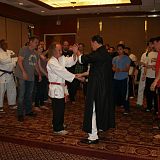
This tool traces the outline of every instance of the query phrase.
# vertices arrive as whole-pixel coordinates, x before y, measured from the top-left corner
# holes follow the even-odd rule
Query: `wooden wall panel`
[[[49,34],[64,33],[76,33],[76,29],[77,19],[75,16],[63,16],[59,17],[55,16],[45,16],[47,17],[43,17],[43,20],[42,18],[41,22],[37,28],[40,27],[41,31],[41,33],[45,34]],[[60,25],[56,25],[56,21],[59,19],[61,22],[61,24]]]
[[[77,35],[77,40],[78,42],[82,42],[86,44],[86,48],[88,52],[90,49],[90,40],[91,36],[96,35],[94,34],[101,34],[104,40],[104,43],[109,43],[110,45],[115,47],[120,40],[121,40],[125,41],[126,45],[130,47],[131,48],[133,53],[140,57],[144,50],[146,46],[145,47],[146,42],[145,38],[144,23],[145,19],[143,18],[137,18],[133,17],[127,18],[109,18],[105,17],[101,18],[91,17],[93,18],[81,18],[79,19],[80,25],[79,24],[80,28],[79,31]],[[101,33],[100,33],[99,28],[99,20],[102,19],[103,25],[103,29]]]
[[[5,17],[0,17],[0,39],[6,39],[6,28],[5,21]]]
[[[18,53],[19,49],[20,49],[22,41],[21,43],[21,22],[19,21],[14,20],[10,19],[7,18],[7,34],[8,48],[12,50],[17,53]]]
[[[84,43],[86,47],[85,48],[87,52],[90,52],[91,49],[90,46],[91,37],[94,35],[99,34],[99,18],[80,18],[79,21],[79,33],[78,31],[76,39],[78,43],[80,42]]]
[[[148,39],[153,37],[160,36],[160,17],[157,17],[153,18],[147,18],[148,24],[148,29],[147,27],[148,31],[147,33],[149,33],[147,35]]]
[[[104,38],[105,42],[110,44],[112,46],[116,46],[119,41],[121,40],[125,41],[126,45],[130,47],[133,53],[140,57],[142,53],[143,53],[146,46],[145,34],[144,27],[144,23],[145,19],[143,18],[132,17],[126,18],[109,18],[105,17],[107,18],[103,18],[103,28],[102,35]]]
[[[21,25],[22,32],[21,33],[21,44],[23,47],[25,43],[28,42],[28,26],[31,24],[22,22]]]

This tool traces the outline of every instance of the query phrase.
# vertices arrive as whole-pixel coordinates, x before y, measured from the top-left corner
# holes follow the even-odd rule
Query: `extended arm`
[[[77,60],[77,58],[76,54],[73,54],[72,57],[65,57],[65,67],[70,67],[76,64]]]

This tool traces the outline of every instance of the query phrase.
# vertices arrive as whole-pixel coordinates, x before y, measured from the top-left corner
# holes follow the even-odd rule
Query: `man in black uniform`
[[[80,55],[80,51],[79,53],[78,48],[76,45],[73,48],[73,52],[78,54],[76,55],[79,56],[79,62],[83,64],[87,64],[90,63],[90,68],[88,81],[88,85],[86,98],[85,109],[84,115],[83,130],[88,133],[88,139],[82,139],[81,141],[82,143],[91,144],[95,144],[99,142],[98,131],[101,130],[105,131],[110,128],[114,128],[115,126],[115,109],[113,101],[112,84],[112,62],[111,58],[103,44],[103,38],[98,35],[96,35],[92,37],[91,42],[91,46],[93,50],[93,52],[89,54],[85,55]]]

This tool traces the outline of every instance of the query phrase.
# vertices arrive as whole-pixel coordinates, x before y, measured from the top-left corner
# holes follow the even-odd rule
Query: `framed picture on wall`
[[[75,43],[76,37],[76,33],[59,33],[55,34],[44,34],[44,41],[46,44],[46,50],[52,42],[58,42],[62,44],[64,41],[68,41],[70,45],[73,45]]]

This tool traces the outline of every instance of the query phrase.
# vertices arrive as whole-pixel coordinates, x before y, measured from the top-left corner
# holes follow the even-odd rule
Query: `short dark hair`
[[[1,39],[0,42],[1,43],[5,42],[5,39]]]
[[[130,51],[132,50],[130,49],[132,48],[128,47],[123,48],[126,49]]]
[[[121,47],[121,48],[125,49],[125,46],[123,44],[119,44],[118,43],[117,48]]]
[[[153,41],[159,42],[160,40],[160,36],[154,38],[155,40]]]
[[[0,47],[2,47],[2,44],[6,42],[6,40],[5,39],[1,39],[0,42]]]
[[[111,46],[112,47],[108,47],[114,49],[115,51],[115,47]]]
[[[149,46],[149,41],[148,42],[147,40],[146,45]]]
[[[35,39],[39,40],[39,37],[35,36],[33,36],[29,38],[29,42],[36,40]]]
[[[81,46],[85,47],[85,44],[84,43],[80,43],[77,45],[83,45]]]
[[[69,42],[66,40],[65,40],[62,42],[63,46],[66,41],[69,45]]]
[[[96,42],[95,41],[99,44],[102,44],[103,46],[103,38],[99,35],[94,35],[91,39],[92,42]]]
[[[155,40],[155,38],[150,38],[149,41],[149,43],[153,43]]]

